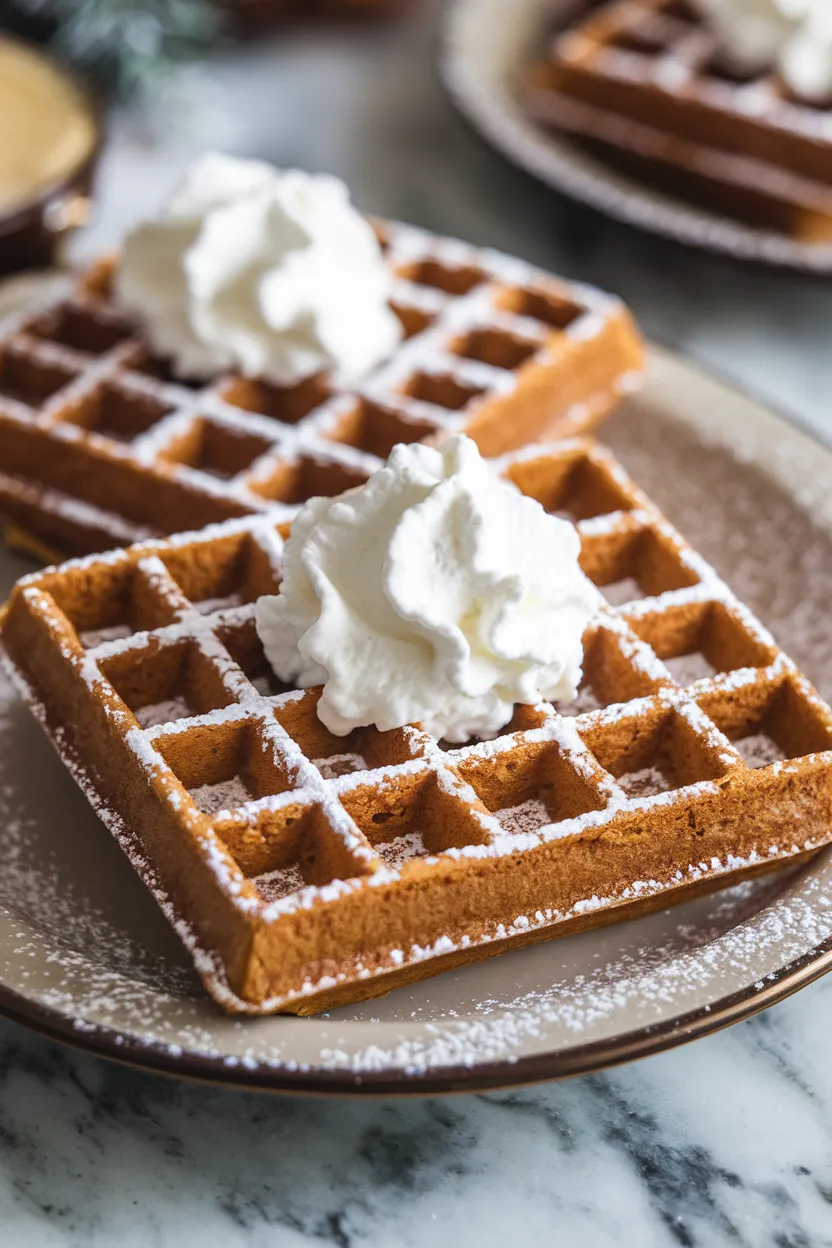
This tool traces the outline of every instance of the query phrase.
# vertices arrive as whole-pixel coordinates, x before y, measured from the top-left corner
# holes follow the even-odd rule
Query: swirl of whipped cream
[[[208,152],[195,162],[155,219],[140,225],[127,236],[116,278],[116,295],[123,306],[138,317],[154,350],[170,359],[178,376],[206,377],[229,368],[285,386],[326,369],[340,382],[358,378],[391,353],[400,339],[402,327],[388,305],[391,279],[372,228],[350,203],[347,188],[335,177],[277,170],[267,164]]]
[[[695,6],[715,33],[725,55],[741,72],[754,73],[776,69],[796,96],[812,101],[824,100],[832,94],[832,3],[828,0],[692,0]]]
[[[310,499],[295,519],[285,550],[284,578],[278,595],[261,597],[256,606],[257,628],[269,660],[282,680],[325,687],[317,707],[320,720],[337,736],[367,724],[386,730],[418,722],[435,737],[460,742],[471,736],[492,737],[510,720],[514,704],[574,698],[581,675],[582,635],[600,597],[579,567],[579,538],[573,525],[548,514],[541,505],[498,477],[470,439],[458,435],[437,450],[419,445],[396,445],[386,465],[365,484],[334,499]]]

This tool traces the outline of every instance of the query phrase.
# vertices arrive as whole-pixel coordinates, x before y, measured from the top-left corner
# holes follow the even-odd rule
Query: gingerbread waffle
[[[603,0],[555,37],[546,60],[529,71],[523,90],[526,107],[537,120],[570,133],[626,171],[713,208],[805,241],[832,240],[832,102],[816,105],[794,98],[775,73],[743,77],[727,65],[713,36],[692,9],[680,0]]]
[[[581,534],[583,568],[599,588],[598,609],[585,638],[584,682],[573,705],[518,706],[513,721],[498,739],[453,748],[412,727],[397,731],[357,730],[344,739],[331,735],[316,717],[317,690],[286,690],[271,674],[253,626],[254,600],[279,584],[284,529],[267,516],[235,520],[192,534],[79,560],[26,577],[17,585],[1,625],[9,667],[64,760],[185,939],[212,994],[230,1011],[311,1013],[528,942],[640,914],[745,875],[800,861],[832,838],[832,713],[766,632],[597,444],[579,440],[520,452],[500,461],[505,475],[551,511],[571,517]]]
[[[643,349],[629,314],[618,301],[589,288],[560,281],[513,259],[401,226],[377,227],[395,280],[393,303],[407,336],[398,350],[355,389],[337,389],[320,376],[286,389],[228,374],[198,388],[175,383],[163,361],[153,357],[111,298],[112,264],[100,263],[59,301],[0,324],[0,512],[63,552],[98,550],[268,510],[275,502],[294,509],[312,495],[335,494],[362,482],[383,463],[393,445],[467,431],[490,456],[546,435],[574,434],[596,424],[638,379]]]

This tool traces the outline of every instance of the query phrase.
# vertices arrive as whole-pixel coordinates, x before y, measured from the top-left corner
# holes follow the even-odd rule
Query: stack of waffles
[[[536,119],[570,133],[624,169],[732,215],[806,241],[832,240],[832,109],[828,100],[818,105],[794,98],[774,73],[743,76],[729,66],[719,52],[715,38],[684,0],[599,0],[553,40],[546,60],[529,71],[524,89],[525,104]]]
[[[20,581],[5,613],[1,634],[16,680],[63,758],[189,945],[210,992],[229,1010],[309,1012],[384,992],[394,986],[517,945],[642,913],[741,875],[800,861],[829,840],[832,823],[832,713],[765,631],[598,444],[579,439],[505,456],[498,469],[524,493],[577,524],[582,566],[598,590],[597,610],[585,636],[584,681],[574,704],[517,707],[513,722],[494,740],[453,747],[413,727],[384,733],[368,727],[341,739],[327,732],[315,713],[320,690],[286,690],[271,675],[253,625],[254,600],[278,586],[286,526],[276,515],[232,519],[193,534],[73,561]]]
[[[186,386],[172,378],[165,361],[155,358],[112,299],[112,264],[101,263],[61,299],[0,324],[0,512],[58,550],[83,553],[277,509],[285,520],[311,495],[333,495],[364,481],[383,463],[393,445],[467,432],[487,456],[497,455],[544,436],[574,435],[592,428],[637,381],[642,363],[642,345],[628,312],[617,300],[590,288],[560,281],[513,259],[401,226],[378,225],[378,233],[394,278],[393,304],[406,336],[394,355],[351,390],[334,386],[323,376],[284,389],[230,374],[203,386]]]

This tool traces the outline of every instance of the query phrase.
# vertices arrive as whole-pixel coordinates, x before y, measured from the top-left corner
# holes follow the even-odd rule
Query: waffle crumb
[[[669,791],[675,787],[658,767],[646,767],[641,769],[618,776],[617,782],[627,795],[632,798],[642,798]]]
[[[427,856],[428,852],[421,833],[417,830],[409,833],[403,834],[388,841],[377,843],[374,848],[379,857],[391,868],[398,869],[411,858]]]
[[[141,727],[148,728],[190,717],[195,713],[183,696],[179,696],[170,699],[146,705],[135,710],[134,714]]]
[[[646,596],[639,582],[634,577],[625,577],[600,587],[601,592],[610,605],[617,607],[633,601],[644,599]]]
[[[665,664],[677,685],[684,687],[692,684],[699,680],[712,677],[716,674],[717,670],[702,652],[695,652],[674,657],[665,660]]]
[[[734,746],[740,754],[747,766],[757,769],[785,760],[788,756],[772,738],[763,732],[759,732],[733,742]]]
[[[552,821],[545,803],[538,798],[532,798],[513,807],[504,808],[494,813],[505,832],[512,834],[520,834],[533,832]]]
[[[325,779],[335,779],[341,776],[368,769],[368,765],[364,757],[356,753],[342,753],[311,760]]]
[[[85,649],[92,649],[107,642],[124,639],[132,635],[133,629],[126,623],[93,630],[80,631],[78,635],[81,643]]]
[[[200,809],[206,813],[214,814],[220,811],[233,809],[252,799],[253,795],[249,790],[240,776],[235,776],[228,780],[214,784],[206,784],[190,789],[189,793]]]
[[[305,881],[298,865],[290,865],[252,878],[251,882],[264,902],[271,903],[300,890],[305,886]]]

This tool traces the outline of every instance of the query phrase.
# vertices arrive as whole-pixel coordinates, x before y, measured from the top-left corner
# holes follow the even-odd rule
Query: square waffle
[[[526,107],[537,120],[578,136],[586,145],[629,172],[716,209],[805,241],[832,240],[832,108],[795,99],[774,72],[744,77],[726,65],[714,37],[691,7],[679,0],[603,0],[553,39],[547,60],[530,70],[523,89]]]
[[[402,322],[406,338],[391,358],[351,390],[332,386],[323,375],[285,389],[227,374],[200,388],[175,383],[163,361],[153,357],[111,298],[112,264],[100,263],[57,302],[0,324],[0,512],[62,552],[99,550],[269,510],[275,501],[295,508],[312,495],[335,494],[362,482],[383,463],[393,445],[467,431],[485,455],[495,455],[538,438],[578,433],[596,424],[637,381],[642,361],[642,345],[628,312],[617,300],[589,288],[557,280],[514,259],[397,225],[377,226],[394,279],[393,305]]]
[[[641,914],[743,876],[804,859],[832,838],[832,713],[768,634],[597,443],[578,440],[528,449],[500,460],[500,470],[525,493],[577,523],[583,568],[599,589],[597,611],[585,636],[584,681],[573,704],[522,706],[499,738],[453,748],[412,726],[398,731],[356,730],[344,739],[329,734],[315,713],[320,690],[287,690],[271,675],[253,625],[254,599],[279,585],[284,526],[271,517],[247,517],[169,540],[79,559],[21,580],[2,621],[2,640],[12,673],[59,752],[189,946],[210,991],[229,1011],[310,1013],[518,945]]]

